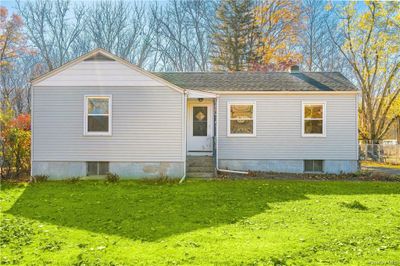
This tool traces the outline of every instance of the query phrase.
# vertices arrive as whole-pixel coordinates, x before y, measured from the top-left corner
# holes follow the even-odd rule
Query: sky
[[[15,9],[16,5],[16,1],[14,0],[0,0],[0,6],[3,6],[7,7],[8,10],[11,10],[10,14],[12,11],[16,11]],[[123,0],[126,1],[138,1],[149,2],[153,1],[162,2],[169,1],[167,0]],[[71,0],[71,2],[93,2],[98,1],[100,0]],[[25,0],[21,0],[21,2],[27,1]],[[50,1],[52,0],[47,0]]]

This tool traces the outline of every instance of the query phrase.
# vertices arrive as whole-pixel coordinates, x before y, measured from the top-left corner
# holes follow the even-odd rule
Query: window
[[[85,96],[85,135],[111,135],[111,96]]]
[[[206,106],[194,106],[193,109],[193,136],[207,136],[208,118],[207,109],[209,108]]]
[[[255,118],[256,108],[255,103],[228,103],[228,136],[256,136],[256,129]]]
[[[98,175],[106,175],[109,171],[109,162],[87,162],[87,176]]]
[[[302,124],[302,137],[326,137],[325,126],[326,122],[325,103],[307,103],[303,102],[302,109],[303,107],[302,115],[303,119]]]
[[[304,160],[304,172],[323,172],[323,160]]]

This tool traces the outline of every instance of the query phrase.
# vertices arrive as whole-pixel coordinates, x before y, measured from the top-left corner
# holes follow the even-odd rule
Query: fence
[[[400,164],[400,144],[361,144],[359,145],[360,151],[360,160],[370,160],[382,162],[386,162],[396,164]]]

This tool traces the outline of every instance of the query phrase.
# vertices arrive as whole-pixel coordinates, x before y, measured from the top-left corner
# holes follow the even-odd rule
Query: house
[[[96,49],[32,81],[32,175],[45,174],[54,179],[75,176],[102,175],[109,171],[128,178],[165,176],[172,177],[181,177],[194,172],[211,172],[215,169],[226,171],[266,171],[299,173],[308,172],[341,173],[358,171],[357,113],[358,91],[341,73],[304,73],[293,68],[291,72],[270,73],[254,72],[220,73],[150,73],[102,49]]]

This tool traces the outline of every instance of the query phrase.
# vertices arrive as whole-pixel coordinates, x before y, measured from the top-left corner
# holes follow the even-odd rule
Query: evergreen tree
[[[215,32],[213,35],[213,41],[214,49],[212,57],[212,62],[215,68],[233,71],[239,71],[247,68],[247,65],[252,55],[255,24],[254,21],[252,0],[223,0],[217,10],[217,23]]]

